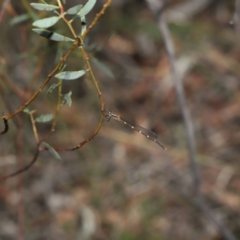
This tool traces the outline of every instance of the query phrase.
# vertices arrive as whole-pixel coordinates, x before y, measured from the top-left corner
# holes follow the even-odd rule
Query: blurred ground
[[[99,82],[107,108],[134,123],[156,132],[161,140],[167,147],[169,151],[164,151],[157,145],[120,123],[113,120],[105,122],[98,135],[81,149],[71,152],[61,152],[62,162],[57,161],[48,153],[42,153],[34,166],[21,176],[9,180],[0,186],[0,240],[15,239],[19,231],[19,221],[23,226],[25,239],[37,240],[76,239],[153,240],[157,239],[172,240],[218,240],[223,239],[210,222],[193,204],[191,199],[183,197],[181,193],[186,189],[191,189],[191,178],[183,123],[170,73],[169,64],[161,36],[154,20],[144,1],[133,1],[114,1],[113,5],[100,20],[87,39],[89,45],[103,46],[100,51],[91,51],[91,55],[95,57],[115,75],[112,79],[96,66],[94,70]],[[199,11],[195,11],[183,18],[177,18],[179,11],[187,8],[184,1],[173,1],[166,11],[177,54],[177,63],[183,82],[188,104],[193,118],[198,151],[197,159],[201,170],[202,188],[208,204],[218,218],[240,239],[240,173],[239,155],[240,137],[240,98],[239,63],[240,55],[239,40],[231,23],[235,4],[225,1],[210,1]],[[12,26],[8,23],[14,16],[31,11],[26,8],[25,1],[19,1],[9,6],[1,23],[0,70],[27,94],[31,85],[36,88],[51,70],[59,56],[58,49],[64,52],[67,48],[66,44],[48,42],[31,31],[31,20]],[[96,127],[100,113],[98,97],[88,76],[83,79],[63,84],[64,93],[73,91],[73,107],[64,106],[61,111],[56,131],[49,140],[50,145],[69,147],[74,146],[89,136]],[[0,138],[0,175],[12,172],[32,160],[35,144],[30,122],[26,114],[22,114],[23,132],[19,135],[14,123],[10,120],[10,132]],[[54,112],[56,94],[47,95],[45,90],[30,107],[37,110],[37,115]],[[17,109],[22,101],[2,79],[0,83],[4,88],[12,108]],[[76,70],[83,67],[80,55],[74,53],[67,65]],[[49,130],[50,124],[37,124],[41,136]],[[16,157],[21,155],[16,150],[19,140],[22,144],[22,159],[20,164]],[[54,30],[63,34],[65,30],[64,24],[58,24]],[[3,101],[0,101],[0,111],[7,111]],[[101,9],[101,0],[95,10]],[[23,185],[18,184],[22,177]],[[88,17],[94,18],[94,13]]]

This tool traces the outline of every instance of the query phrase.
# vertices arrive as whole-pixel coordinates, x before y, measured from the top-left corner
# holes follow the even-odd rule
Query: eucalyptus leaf
[[[83,35],[87,28],[86,19],[85,15],[84,17],[83,15],[81,18],[81,35]]]
[[[37,10],[43,11],[42,10],[48,11],[52,11],[58,9],[59,9],[59,7],[54,5],[45,4],[39,3],[30,3],[31,6]]]
[[[91,58],[91,62],[93,62],[96,67],[104,73],[104,74],[112,79],[116,78],[115,77],[112,71],[104,64],[97,59],[95,58]]]
[[[51,146],[47,143],[46,142],[42,142],[42,146],[43,144],[53,156],[56,160],[62,160],[60,156],[56,150]]]
[[[64,80],[74,80],[79,78],[85,74],[86,72],[85,70],[81,70],[79,71],[69,71],[61,72],[55,75],[56,78]]]
[[[82,10],[77,14],[81,17],[82,16],[86,16],[93,8],[96,2],[96,0],[90,0],[83,6]]]
[[[63,95],[62,102],[61,104],[63,105],[67,105],[69,108],[72,104],[72,98],[71,100],[72,92],[72,91],[71,91],[68,93]]]
[[[53,16],[55,17],[50,17],[38,20],[33,22],[33,26],[40,28],[48,28],[54,25],[58,22],[61,17],[57,16]]]
[[[41,36],[54,41],[59,41],[74,42],[74,39],[69,38],[54,32],[43,29],[37,28],[33,29],[32,30]]]
[[[53,114],[43,114],[45,115],[41,115],[35,119],[35,122],[43,123],[51,121],[53,118]]]
[[[83,6],[84,5],[80,4],[75,6],[71,8],[69,8],[66,12],[66,14],[73,15],[77,14],[82,8]]]
[[[53,84],[48,88],[47,93],[48,94],[52,92],[55,88],[59,86],[59,83],[55,83]]]
[[[29,114],[30,114],[30,110],[26,107],[27,108],[24,108],[23,112]]]
[[[20,15],[19,15],[11,19],[10,24],[12,26],[23,22],[29,19],[30,18],[28,14],[22,14]]]

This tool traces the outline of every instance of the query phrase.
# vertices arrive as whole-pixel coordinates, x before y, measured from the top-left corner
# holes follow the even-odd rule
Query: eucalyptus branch
[[[98,125],[95,130],[93,134],[92,134],[85,140],[81,142],[75,146],[71,148],[58,147],[54,147],[55,150],[62,151],[72,151],[80,148],[85,144],[94,138],[98,133],[101,127],[104,120],[104,109],[105,105],[101,91],[97,80],[92,70],[88,55],[85,51],[82,44],[84,37],[88,34],[91,29],[96,23],[101,15],[104,14],[106,8],[110,5],[112,1],[110,0],[105,4],[104,4],[101,10],[96,16],[94,20],[92,22],[89,27],[79,39],[79,48],[85,61],[87,66],[87,70],[90,74],[98,94],[99,100],[100,98],[101,108],[101,114]],[[68,20],[64,17],[63,16],[63,20],[67,23],[68,26],[72,26],[71,25]],[[61,7],[63,6],[58,5]]]
[[[104,104],[105,106],[104,102],[101,91],[100,92],[100,88],[98,82],[98,81],[95,76],[92,70],[88,55],[87,54],[84,49],[83,46],[81,46],[79,47],[83,57],[87,65],[87,68],[90,74],[95,86],[98,93],[98,96],[100,100],[101,104],[101,110],[103,114],[104,108]]]
[[[109,7],[112,2],[112,0],[107,0],[105,4],[103,6],[99,13],[97,13],[94,19],[87,29],[83,34],[81,37],[82,37],[83,40],[89,32],[94,26],[97,22],[98,20],[101,16],[102,15],[103,15],[107,7]]]
[[[39,142],[38,131],[37,133],[36,123],[34,119],[33,115],[35,112],[35,110],[34,110],[29,113],[31,122],[32,124],[33,131],[37,144]]]
[[[33,115],[35,111],[26,111],[30,116],[32,126],[32,130],[37,143],[37,147],[33,159],[28,165],[13,173],[0,179],[0,181],[5,180],[10,177],[15,176],[29,169],[34,164],[38,157],[40,151],[49,150],[54,155],[60,158],[55,150],[70,151],[80,148],[95,137],[98,133],[104,120],[104,107],[105,105],[98,81],[93,72],[89,59],[88,53],[84,50],[83,41],[86,36],[104,13],[107,7],[111,4],[112,0],[107,0],[95,17],[90,25],[83,34],[82,36],[78,37],[75,30],[72,25],[72,20],[68,20],[64,15],[70,14],[75,15],[74,19],[77,17],[85,18],[85,16],[92,8],[96,2],[95,1],[89,2],[82,8],[78,9],[78,5],[74,6],[70,11],[65,11],[64,7],[61,0],[57,0],[57,6],[45,3],[44,4],[36,3],[31,3],[31,6],[36,9],[42,11],[51,11],[58,16],[44,18],[33,22],[33,26],[38,28],[33,29],[37,34],[50,40],[64,42],[74,42],[65,55],[64,55],[38,88],[26,102],[16,110],[1,118],[4,122],[4,129],[0,132],[0,136],[8,131],[8,120],[14,117],[24,110],[30,103],[32,103],[54,76],[60,79],[58,85],[58,97],[56,109],[51,127],[48,133],[39,141],[39,134],[36,125],[36,120]],[[62,80],[73,80],[78,78],[85,74],[88,70],[97,92],[101,107],[101,115],[98,124],[92,134],[82,142],[71,148],[54,148],[45,142],[55,130],[59,112],[61,107],[62,95]],[[62,71],[62,67],[70,55],[76,48],[79,48],[86,64],[86,70],[72,71]],[[74,38],[74,39],[64,36],[46,29],[58,22],[61,18],[66,23]],[[4,81],[21,97],[24,95],[22,90],[16,89],[16,85],[12,86],[10,81]],[[39,71],[36,71],[31,84],[30,83],[31,90],[35,82],[36,76]],[[21,1],[26,5],[27,4],[25,0]],[[45,120],[37,120],[40,122],[45,122]],[[52,85],[54,90],[56,86]],[[44,145],[40,148],[41,143]]]
[[[77,46],[78,40],[76,40],[72,46],[66,54],[64,55],[56,66],[44,81],[42,84],[35,92],[30,98],[29,100],[24,103],[21,107],[5,117],[8,120],[12,118],[18,114],[22,111],[37,97],[39,93],[41,93],[44,88],[46,85],[51,79],[58,71],[59,69],[62,65],[67,59],[69,56]]]
[[[101,117],[99,121],[98,125],[93,134],[92,134],[85,140],[79,143],[75,146],[71,148],[58,147],[54,147],[55,150],[60,151],[73,151],[82,147],[88,142],[92,140],[98,133],[101,128],[101,127],[103,123],[104,119],[101,115]]]
[[[17,175],[26,171],[36,162],[39,155],[39,147],[41,143],[42,142],[39,142],[36,147],[35,153],[33,158],[31,162],[22,168],[10,174],[0,178],[0,182],[4,181],[12,177],[17,176]]]
[[[57,122],[58,116],[60,110],[62,97],[62,80],[59,79],[58,82],[58,100],[55,115],[54,113],[54,117],[50,131],[46,134],[46,136],[40,141],[46,141],[49,137],[51,134],[52,133],[55,131],[55,127]]]
[[[77,36],[77,35],[71,24],[71,22],[66,19],[64,13],[64,8],[61,2],[61,0],[57,0],[60,10],[61,14],[61,16],[64,22],[66,23],[70,30],[74,38],[78,37]]]

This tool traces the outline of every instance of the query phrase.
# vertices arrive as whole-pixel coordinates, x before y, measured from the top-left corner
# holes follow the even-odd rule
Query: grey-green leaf
[[[74,42],[74,39],[69,38],[54,32],[43,29],[35,28],[37,29],[31,29],[35,32],[41,36],[54,41],[59,41]]]
[[[48,94],[52,92],[55,88],[59,86],[59,83],[55,83],[53,84],[48,88],[47,93]]]
[[[85,70],[81,70],[79,71],[69,71],[61,72],[55,75],[56,78],[64,80],[74,80],[79,78],[85,74],[86,72]]]
[[[58,9],[59,9],[59,7],[54,5],[45,4],[37,3],[30,3],[31,6],[36,9],[41,11],[41,10],[45,11],[43,10],[48,11],[52,11]]]
[[[33,26],[40,28],[48,28],[54,25],[58,22],[61,17],[57,16],[53,16],[55,17],[50,17],[38,20],[33,22]]]
[[[23,22],[30,18],[28,14],[21,14],[23,15],[19,15],[15,17],[12,19],[11,18],[10,25],[12,26]]]
[[[60,156],[56,150],[51,146],[47,143],[46,142],[42,142],[42,146],[43,144],[53,156],[56,160],[62,160]]]
[[[91,62],[93,62],[96,67],[104,73],[104,74],[112,79],[116,78],[115,77],[112,71],[105,65],[97,59],[95,58],[91,58]]]
[[[71,95],[72,97],[72,92],[71,91],[68,93],[63,95],[62,101],[62,105],[67,105],[69,108],[72,104],[72,102]]]
[[[24,108],[23,112],[29,114],[30,114],[30,110],[26,107],[27,108]]]
[[[69,8],[66,12],[66,14],[73,15],[77,14],[82,8],[82,6],[84,5],[80,4],[75,6],[71,8]]]
[[[53,114],[43,114],[45,115],[41,115],[35,119],[35,122],[43,123],[51,121],[53,118]]]
[[[81,17],[82,16],[86,16],[93,8],[96,2],[96,0],[89,0],[84,6],[81,11],[80,11],[78,15]]]
[[[86,19],[85,15],[84,17],[83,15],[81,18],[81,37],[83,35],[87,28]]]

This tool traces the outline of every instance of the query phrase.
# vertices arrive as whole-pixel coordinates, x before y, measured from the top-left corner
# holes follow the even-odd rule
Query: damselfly
[[[164,149],[166,150],[166,148],[157,140],[158,136],[153,132],[150,130],[144,128],[140,126],[132,124],[128,121],[124,119],[119,115],[115,114],[110,110],[106,111],[105,112],[105,117],[107,121],[110,121],[112,118],[123,123],[123,124],[127,125],[134,130],[140,133],[146,137],[147,138],[151,140],[156,143]]]

